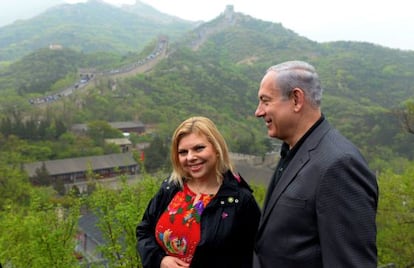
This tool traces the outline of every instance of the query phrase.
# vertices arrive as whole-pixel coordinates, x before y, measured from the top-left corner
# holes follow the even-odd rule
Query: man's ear
[[[294,105],[294,109],[295,111],[299,111],[302,107],[304,103],[305,99],[304,91],[302,89],[298,88],[294,88],[291,95],[292,101]]]

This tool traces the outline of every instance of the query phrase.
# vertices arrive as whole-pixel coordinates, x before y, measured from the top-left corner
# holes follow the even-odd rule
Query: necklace
[[[216,182],[212,183],[197,183],[194,181],[189,181],[188,184],[189,187],[191,191],[192,191],[198,195],[206,194],[211,195],[215,195],[217,192],[220,186],[220,184]]]
[[[217,192],[220,186],[218,183],[214,183],[216,184],[210,186],[208,185],[204,187],[202,187],[198,184],[193,182],[194,183],[187,183],[187,188],[188,186],[189,190],[195,194],[193,202],[193,205],[196,206],[196,205],[201,199],[205,199],[206,195],[207,196],[210,198],[212,198]]]

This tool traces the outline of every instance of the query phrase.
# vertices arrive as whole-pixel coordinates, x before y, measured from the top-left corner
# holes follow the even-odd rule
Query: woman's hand
[[[162,259],[161,263],[160,268],[181,268],[190,267],[190,264],[185,262],[180,259],[176,257],[170,256],[166,256]]]

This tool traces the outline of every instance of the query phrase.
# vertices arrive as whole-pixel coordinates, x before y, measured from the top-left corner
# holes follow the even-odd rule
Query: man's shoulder
[[[324,120],[318,127],[311,136],[313,136],[310,140],[314,139],[314,142],[317,141],[319,146],[331,146],[335,147],[342,146],[346,148],[356,148],[352,141],[342,134],[339,130],[334,127],[326,120]]]

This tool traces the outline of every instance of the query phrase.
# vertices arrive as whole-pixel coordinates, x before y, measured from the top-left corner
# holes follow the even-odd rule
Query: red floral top
[[[203,210],[214,196],[215,195],[204,194],[198,195],[190,190],[186,184],[184,184],[184,189],[176,194],[171,201],[166,210],[161,216],[156,226],[155,231],[157,242],[164,248],[168,255],[177,257],[186,262],[190,263],[193,257],[196,247],[200,240],[200,220]]]

